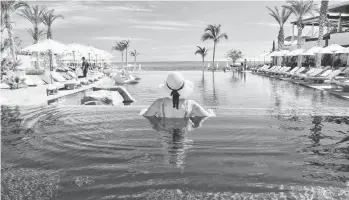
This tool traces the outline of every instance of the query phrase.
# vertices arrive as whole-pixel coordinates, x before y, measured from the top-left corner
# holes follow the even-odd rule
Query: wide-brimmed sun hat
[[[187,80],[185,80],[182,74],[178,72],[171,72],[168,76],[164,84],[159,85],[159,86],[169,97],[173,96],[173,91],[176,91],[179,95],[179,97],[180,99],[187,98],[190,96],[193,91],[194,87],[194,85],[191,81]]]

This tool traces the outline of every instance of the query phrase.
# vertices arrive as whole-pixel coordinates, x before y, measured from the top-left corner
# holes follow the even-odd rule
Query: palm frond
[[[213,33],[207,32],[203,34],[201,39],[203,40],[201,41],[205,41],[211,39],[212,39],[212,40],[216,38],[211,34]]]
[[[38,33],[38,37],[45,35],[47,33],[43,30],[39,30]]]
[[[14,11],[22,7],[29,7],[28,3],[27,3],[23,1],[16,1],[13,5],[13,11]]]
[[[24,29],[32,36],[30,37],[35,37],[35,32],[31,29],[26,29],[28,28]]]
[[[280,16],[275,12],[277,11],[275,11],[270,8],[266,6],[266,7],[270,12],[271,13],[267,13],[274,18],[280,25],[281,23],[280,24],[281,20]],[[277,7],[274,8],[277,9]]]
[[[199,54],[200,55],[203,57],[205,57],[207,55],[208,49],[207,49],[204,47],[197,46],[198,49],[196,50],[195,55]]]
[[[222,33],[222,34],[218,36],[217,41],[217,42],[221,40],[221,39],[225,39],[228,40],[228,35],[226,33]]]

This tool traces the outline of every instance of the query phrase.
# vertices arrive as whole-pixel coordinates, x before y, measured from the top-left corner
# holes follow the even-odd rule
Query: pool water
[[[157,72],[153,74],[146,72],[141,74],[142,80],[140,84],[125,86],[137,101],[129,106],[80,106],[72,104],[61,104],[37,107],[18,107],[2,106],[1,117],[2,133],[2,198],[13,199],[21,197],[31,199],[206,199],[349,199],[349,113],[347,109],[349,102],[316,90],[248,73],[216,73],[214,83],[211,74],[207,72],[203,83],[200,72],[185,72],[184,76],[193,81],[197,88],[192,98],[205,106],[215,110],[217,117],[205,119],[196,118],[189,120],[159,120],[152,118],[148,119],[138,115],[139,111],[150,104],[155,99],[164,95],[156,88],[164,79],[166,72]]]

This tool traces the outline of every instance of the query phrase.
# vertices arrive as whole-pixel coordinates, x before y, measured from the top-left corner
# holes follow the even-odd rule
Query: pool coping
[[[314,84],[306,82],[302,80],[293,79],[289,78],[275,77],[272,78],[278,78],[280,80],[291,82],[291,83],[296,84],[309,88],[326,92],[332,95],[342,99],[349,100],[349,93],[341,92],[340,90],[336,90],[333,88],[332,87],[330,83]],[[273,77],[269,77],[271,78]]]

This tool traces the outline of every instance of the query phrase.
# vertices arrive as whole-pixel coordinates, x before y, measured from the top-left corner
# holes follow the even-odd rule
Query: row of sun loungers
[[[103,77],[103,73],[97,72],[92,72],[85,78],[79,78],[74,72],[70,71],[64,71],[56,72],[58,71],[54,71],[47,75],[26,75],[23,77],[25,80],[25,84],[31,87],[33,87],[41,85],[48,85],[47,90],[47,95],[53,94],[58,92],[58,90],[62,89],[71,90],[82,86],[83,85],[88,85],[98,80]]]
[[[258,69],[253,69],[253,73],[271,77],[279,78],[285,80],[293,80],[307,83],[312,84],[319,84],[328,83],[332,85],[333,87],[338,88],[338,87],[342,88],[343,92],[349,92],[349,67],[341,67],[335,70],[331,69],[331,66],[328,66],[320,68],[314,68],[308,69],[304,67],[294,67],[292,70],[291,67],[284,66],[284,67],[279,66],[275,66],[271,67],[266,65]]]

